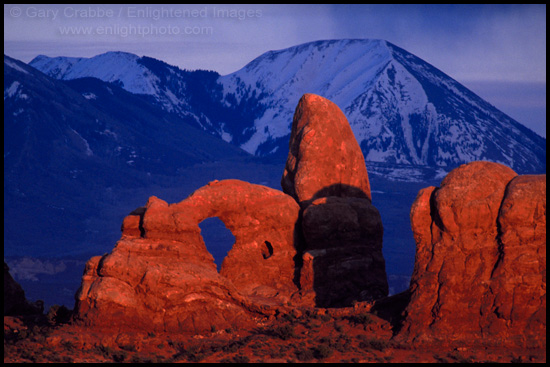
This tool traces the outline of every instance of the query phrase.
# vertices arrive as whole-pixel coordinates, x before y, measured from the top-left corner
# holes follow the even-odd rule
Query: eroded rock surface
[[[284,192],[294,197],[298,202],[311,201],[316,198],[329,196],[366,198],[371,199],[370,184],[363,154],[346,118],[337,105],[322,97],[312,94],[305,94],[300,100],[294,115],[289,148],[289,153],[281,183]]]
[[[88,262],[80,291],[77,296],[76,318],[90,325],[132,327],[169,331],[183,330],[199,332],[213,328],[242,327],[251,324],[254,317],[269,314],[271,306],[284,304],[298,288],[294,276],[295,262],[294,235],[299,209],[295,201],[280,191],[236,180],[226,180],[212,183],[199,189],[182,202],[171,205],[152,196],[145,207],[135,211],[124,220],[122,238],[110,254],[93,258]],[[198,225],[203,219],[218,216],[232,232],[236,241],[223,263],[219,274],[211,255],[206,248]]]
[[[405,311],[405,320],[400,337],[420,342],[453,342],[540,346],[546,340],[546,175],[518,176],[509,168],[500,164],[487,162],[474,162],[459,167],[448,174],[439,188],[430,187],[420,191],[411,209],[411,223],[417,246],[415,265],[410,288],[411,299]]]

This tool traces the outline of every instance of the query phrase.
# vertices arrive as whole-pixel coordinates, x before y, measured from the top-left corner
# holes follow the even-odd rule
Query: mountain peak
[[[242,149],[257,155],[270,155],[283,151],[288,142],[293,111],[292,107],[304,93],[315,93],[333,101],[344,111],[368,162],[444,167],[448,169],[476,160],[488,160],[508,165],[520,172],[544,172],[546,168],[545,140],[512,119],[436,68],[412,54],[384,40],[361,39],[317,41],[263,54],[235,73],[221,77],[219,81],[224,87],[224,97],[239,105],[251,99],[263,107],[251,125],[244,127],[248,137],[241,145]]]

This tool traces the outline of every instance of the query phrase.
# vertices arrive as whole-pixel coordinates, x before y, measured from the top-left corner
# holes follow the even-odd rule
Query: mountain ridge
[[[164,108],[187,116],[203,129],[255,155],[285,160],[294,106],[304,93],[318,94],[335,102],[346,114],[368,162],[438,167],[448,170],[473,160],[489,160],[509,165],[520,173],[540,173],[546,170],[545,139],[506,115],[438,69],[395,45],[383,40],[364,39],[314,41],[279,50],[269,51],[259,56],[237,71],[223,76],[213,72],[209,77],[208,87],[200,93],[211,95],[202,99],[203,108],[190,101],[199,83],[192,85],[186,81],[191,73],[151,58],[134,56],[135,62],[147,70],[135,78],[148,78],[157,94],[152,94]],[[30,64],[53,76],[59,74],[51,60],[40,57],[38,61],[33,60]],[[82,76],[82,68],[73,66],[74,74],[69,69],[64,75]],[[156,61],[164,64],[163,70],[148,67]],[[92,59],[108,57],[104,54],[78,62],[90,64]],[[120,80],[128,76],[119,69]],[[161,79],[171,80],[170,84],[160,83]],[[58,69],[67,66],[62,62]],[[119,54],[109,52],[109,57]]]

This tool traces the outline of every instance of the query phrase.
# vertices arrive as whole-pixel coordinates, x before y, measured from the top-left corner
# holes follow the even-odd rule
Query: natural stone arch
[[[264,186],[252,184],[238,180],[224,180],[212,182],[196,191],[182,202],[170,205],[156,203],[156,199],[150,199],[143,217],[143,232],[146,238],[168,238],[203,244],[204,251],[208,251],[200,234],[199,223],[208,218],[218,217],[232,233],[235,238],[235,243],[223,261],[220,274],[231,281],[242,294],[247,295],[271,296],[284,294],[288,296],[298,289],[294,279],[296,250],[294,244],[295,228],[299,214],[299,207],[293,198],[279,191]]]
[[[247,295],[257,295],[272,296],[281,292],[289,295],[298,289],[293,280],[296,250],[294,246],[294,231],[298,220],[299,206],[291,197],[277,190],[237,180],[226,180],[213,182],[197,190],[185,200],[172,206],[176,216],[196,216],[197,225],[205,219],[217,216],[235,237],[235,243],[223,261],[220,274],[232,281],[239,291]],[[271,256],[265,257],[266,241],[271,245]]]
[[[122,237],[111,253],[88,261],[77,299],[75,318],[88,324],[170,331],[187,330],[196,331],[251,326],[258,316],[272,316],[283,311],[291,298],[293,305],[344,306],[354,300],[374,299],[387,291],[381,248],[382,228],[379,214],[371,204],[370,186],[363,156],[344,115],[335,105],[318,96],[306,95],[301,101],[294,120],[290,151],[282,181],[284,192],[236,180],[215,181],[199,189],[182,202],[171,204],[152,196],[144,208],[140,208],[124,219]],[[225,259],[219,273],[201,235],[199,223],[209,217],[218,217],[235,237],[235,243]],[[374,287],[362,280],[372,275]],[[341,225],[342,212],[350,219]],[[349,237],[349,228],[360,236]]]
[[[298,289],[294,281],[295,263],[294,234],[299,212],[298,204],[289,196],[277,190],[236,180],[214,181],[199,189],[181,203],[169,204],[155,197],[149,198],[146,206],[137,209],[123,220],[122,236],[111,253],[93,258],[87,263],[81,286],[76,296],[75,320],[88,325],[168,331],[209,331],[213,326],[219,329],[227,328],[251,327],[256,316],[272,315],[277,308],[285,304]],[[235,236],[235,244],[228,254],[219,274],[201,235],[199,223],[209,217],[218,217]],[[271,250],[266,247],[266,240],[271,246]]]

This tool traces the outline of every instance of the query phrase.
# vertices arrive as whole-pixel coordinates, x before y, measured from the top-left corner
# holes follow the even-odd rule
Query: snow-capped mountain
[[[488,160],[504,163],[521,172],[546,172],[546,153],[545,140],[507,116],[437,69],[413,55],[388,42],[380,40],[334,40],[313,42],[282,50],[265,53],[235,73],[220,77],[219,81],[224,87],[225,102],[242,103],[254,97],[263,108],[251,125],[245,127],[242,134],[248,137],[240,146],[247,151],[259,155],[267,155],[279,152],[286,154],[289,133],[295,106],[303,93],[315,93],[332,100],[343,110],[350,123],[367,161],[403,164],[435,166],[452,168],[460,164],[475,160]]]
[[[273,156],[282,161],[286,158],[293,113],[300,97],[305,93],[315,93],[334,101],[345,113],[368,162],[374,163],[440,167],[447,171],[461,164],[475,160],[488,160],[504,163],[520,173],[538,173],[546,171],[546,140],[504,114],[451,78],[419,58],[388,42],[381,40],[332,40],[313,42],[263,54],[235,73],[224,76],[211,72],[184,71],[154,59],[124,53],[112,52],[87,59],[38,57],[29,64],[56,78],[69,79],[90,76],[117,83],[130,92],[149,95],[166,110],[177,113],[189,122],[257,156]]]
[[[58,153],[56,149],[68,149],[77,159],[100,160],[102,164],[128,166],[140,170],[150,172],[174,173],[179,168],[227,157],[248,156],[244,152],[196,128],[189,126],[180,116],[166,111],[151,103],[147,95],[129,93],[115,84],[107,83],[95,78],[83,78],[61,82],[51,78],[21,62],[4,55],[4,130],[5,134],[4,161],[10,163],[13,156],[19,157],[16,161],[21,162],[20,154],[45,159]],[[53,140],[66,142],[62,144],[53,144]],[[33,139],[33,145],[28,145],[28,139]],[[26,144],[33,152],[23,149]]]

